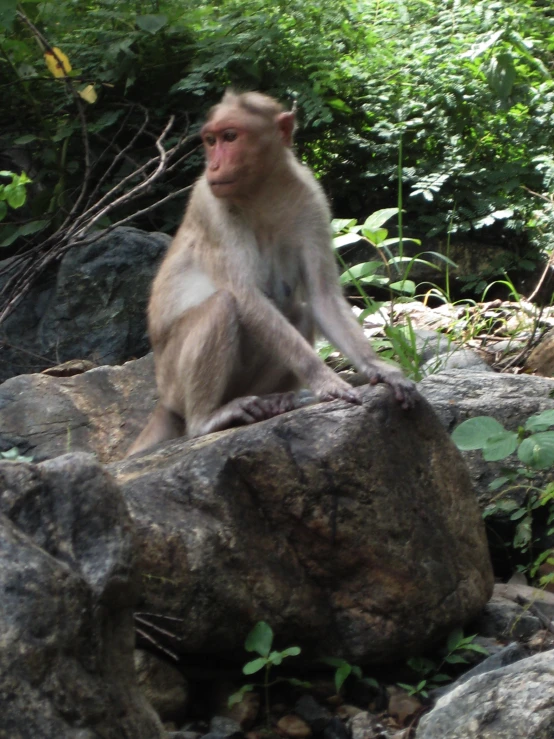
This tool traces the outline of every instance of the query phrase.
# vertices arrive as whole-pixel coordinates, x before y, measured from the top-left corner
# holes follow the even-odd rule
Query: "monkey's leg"
[[[256,395],[251,394],[263,387],[265,392],[272,389],[281,390],[283,377],[287,374],[286,370],[278,371],[278,360],[273,361],[263,354],[263,348],[252,343],[241,325],[235,297],[228,291],[220,290],[203,302],[194,316],[192,311],[184,317],[177,376],[181,387],[179,395],[184,401],[187,435],[190,438],[236,426],[248,424],[267,419],[298,407],[295,392],[284,392]],[[263,375],[274,374],[270,384],[263,382]],[[268,371],[269,363],[273,365],[273,374]]]
[[[176,414],[164,407],[160,401],[149,419],[146,426],[139,436],[127,452],[126,457],[136,454],[161,442],[176,438],[182,435],[184,431],[184,421]]]

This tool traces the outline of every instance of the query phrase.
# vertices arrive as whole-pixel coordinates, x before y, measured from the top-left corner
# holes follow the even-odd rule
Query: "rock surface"
[[[134,634],[132,609],[136,600],[137,582],[134,573],[134,545],[131,522],[119,491],[110,477],[88,454],[63,456],[40,465],[0,462],[0,732],[2,739],[92,739],[99,736],[115,739],[155,739],[163,737],[162,726],[140,692],[134,678],[133,657]]]
[[[94,452],[102,463],[123,457],[133,438],[138,435],[154,405],[157,392],[155,387],[153,356],[149,355],[119,367],[104,366],[73,377],[61,378],[38,374],[17,376],[0,385],[0,450],[5,451],[14,446],[22,453],[31,453],[36,462],[72,451]]]
[[[441,698],[431,712],[422,718],[416,733],[416,739],[551,739],[554,735],[554,651],[549,651],[520,661],[506,667],[473,677]]]
[[[462,459],[425,401],[411,413],[403,413],[385,386],[362,388],[363,406],[336,401],[307,408],[255,425],[187,441],[179,440],[144,455],[111,465],[137,526],[139,541],[139,569],[144,576],[145,611],[183,619],[173,629],[181,640],[170,647],[183,653],[225,653],[238,648],[254,623],[265,619],[287,645],[299,643],[309,653],[339,656],[357,664],[413,654],[477,614],[491,595],[492,577],[484,528]]]
[[[513,375],[463,370],[449,370],[426,378],[418,384],[418,389],[431,405],[450,434],[458,424],[468,418],[484,415],[493,417],[511,431],[523,425],[529,416],[554,408],[554,379],[524,375]],[[480,451],[463,452],[464,458],[470,470],[472,481],[482,508],[490,501],[492,494],[487,486],[500,475],[502,468],[508,466],[510,460],[494,463],[484,461]],[[548,470],[536,476],[536,484],[554,479],[552,471]]]
[[[91,359],[98,365],[120,363],[143,355],[149,350],[145,318],[150,286],[158,265],[168,246],[171,237],[160,233],[147,233],[133,228],[121,227],[88,245],[74,245],[64,256],[59,264],[32,289],[2,325],[0,333],[0,382],[16,375],[39,371],[72,359]],[[0,279],[0,289],[6,278]]]

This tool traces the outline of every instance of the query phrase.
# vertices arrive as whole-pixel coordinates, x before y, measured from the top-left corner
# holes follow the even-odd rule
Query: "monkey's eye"
[[[225,130],[223,134],[223,140],[227,142],[232,142],[236,140],[237,136],[237,132],[234,130]]]
[[[203,138],[203,142],[205,145],[210,147],[215,145],[216,141],[216,139],[214,135],[210,134],[205,134]]]

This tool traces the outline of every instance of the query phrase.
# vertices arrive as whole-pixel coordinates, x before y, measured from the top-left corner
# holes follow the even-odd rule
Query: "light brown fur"
[[[295,407],[294,391],[305,385],[321,400],[341,399],[359,403],[355,391],[322,362],[313,349],[314,331],[319,330],[349,358],[371,383],[388,382],[404,407],[413,405],[414,385],[397,370],[377,358],[341,293],[331,244],[330,215],[325,195],[309,170],[298,162],[291,150],[294,115],[284,111],[278,102],[260,93],[227,93],[220,104],[212,109],[202,130],[207,162],[205,171],[194,187],[186,213],[153,285],[148,312],[149,332],[155,356],[157,382],[160,395],[158,408],[128,454],[135,454],[156,443],[186,433],[189,438],[236,425],[265,419]]]

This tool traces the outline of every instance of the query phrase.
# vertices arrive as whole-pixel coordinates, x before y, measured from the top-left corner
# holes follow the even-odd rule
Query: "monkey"
[[[159,402],[146,427],[127,453],[128,457],[163,441],[184,435],[188,438],[267,419],[297,407],[297,390],[307,387],[320,402],[338,399],[360,404],[356,390],[324,363],[313,348],[316,331],[320,332],[347,357],[370,384],[388,383],[402,408],[409,409],[415,404],[415,386],[399,369],[377,358],[341,290],[332,246],[329,205],[322,189],[309,168],[299,162],[292,150],[295,115],[273,98],[258,92],[236,93],[230,89],[210,111],[200,133],[205,153],[205,171],[195,183],[181,224],[153,282],[148,311],[148,330],[154,354]]]

